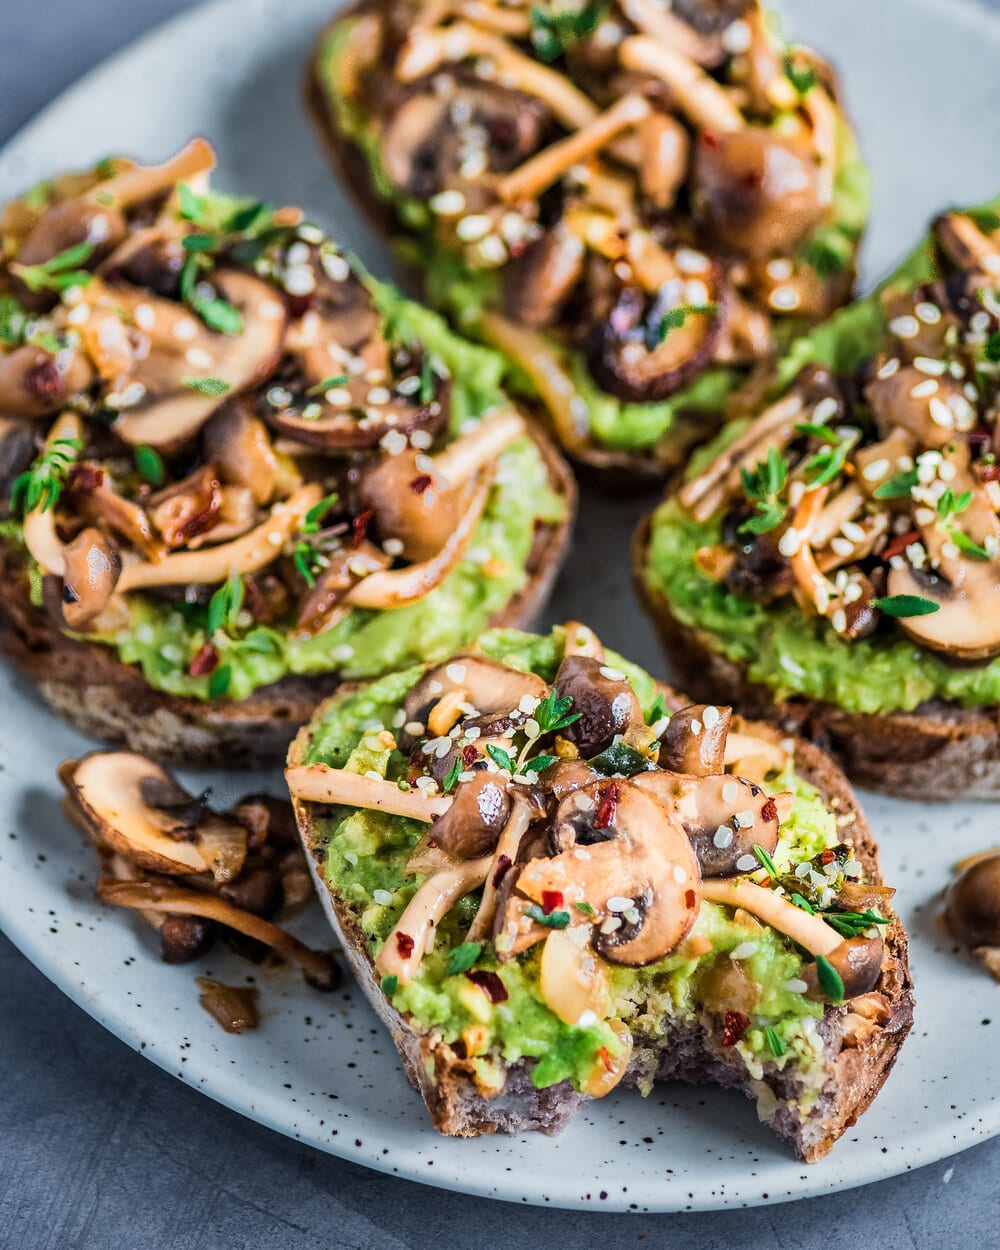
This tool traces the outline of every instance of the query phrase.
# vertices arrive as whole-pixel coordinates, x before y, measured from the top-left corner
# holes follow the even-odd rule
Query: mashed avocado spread
[[[800,994],[802,960],[779,933],[714,903],[704,902],[692,933],[671,956],[644,968],[611,966],[612,1020],[622,1020],[634,1034],[656,1038],[668,1019],[693,1024],[704,1012],[725,1012],[726,1003],[713,1003],[713,989],[730,963],[726,954],[752,938],[756,950],[740,963],[761,991],[750,1026],[735,1044],[753,1077],[760,1077],[763,1060],[809,1072],[822,1050],[816,1026],[824,1007]],[[594,1070],[601,1048],[618,1055],[621,1043],[606,1020],[570,1027],[549,1010],[540,995],[537,946],[502,965],[486,943],[474,967],[500,972],[509,998],[494,1005],[463,973],[448,968],[478,905],[478,892],[456,904],[441,925],[433,951],[424,958],[414,979],[406,987],[384,980],[383,989],[420,1032],[433,1032],[447,1043],[464,1041],[485,1084],[499,1077],[495,1058],[536,1060],[531,1079],[541,1088],[567,1079],[580,1089]],[[406,861],[426,826],[370,810],[336,810],[315,820],[327,883],[357,917],[373,959],[424,877],[405,873]],[[304,760],[397,780],[405,774],[406,758],[378,737],[382,729],[393,726],[407,693],[426,670],[420,667],[383,677],[357,691],[336,696],[326,703],[313,724]],[[839,842],[836,818],[811,786],[796,776],[791,766],[767,784],[771,791],[791,790],[796,798],[773,857],[780,872],[789,871]],[[485,655],[552,681],[562,656],[562,630],[542,638],[509,630],[494,630],[480,640]],[[655,700],[655,687],[648,675],[609,652],[607,660],[627,676],[647,716]]]
[[[480,321],[484,309],[500,306],[500,283],[496,270],[472,270],[436,240],[431,215],[425,203],[400,191],[384,171],[377,126],[345,87],[351,78],[344,70],[344,58],[357,17],[335,23],[321,42],[315,58],[315,71],[327,104],[341,131],[363,152],[375,192],[391,204],[402,223],[420,237],[419,246],[406,239],[398,241],[398,249],[405,260],[421,270],[427,297],[434,306],[443,309],[465,335],[485,337]],[[670,432],[679,414],[706,414],[714,426],[720,409],[743,375],[739,369],[713,364],[668,398],[657,402],[626,402],[597,386],[582,353],[541,335],[542,342],[555,356],[571,380],[593,440],[606,447],[631,453],[650,449]],[[836,162],[831,219],[801,244],[801,255],[808,258],[821,253],[824,260],[815,262],[820,273],[852,264],[853,251],[867,221],[870,207],[870,176],[850,128],[838,117],[836,124]],[[510,380],[510,387],[529,398],[539,399],[538,391],[524,371],[515,368]],[[801,326],[789,317],[775,324],[775,333],[787,342]]]

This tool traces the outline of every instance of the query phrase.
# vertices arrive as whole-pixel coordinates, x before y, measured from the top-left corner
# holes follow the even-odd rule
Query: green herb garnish
[[[76,268],[88,260],[94,249],[93,244],[82,242],[64,249],[45,262],[27,266],[12,262],[10,268],[34,294],[46,290],[61,292],[73,286],[83,286],[90,282],[92,276],[89,272]]]
[[[620,775],[624,777],[631,777],[639,773],[655,769],[656,765],[645,755],[623,741],[613,743],[601,753],[588,761],[590,767],[605,776]]]
[[[397,975],[393,974],[382,978],[381,983],[381,987],[383,992],[386,996],[390,997],[397,992],[399,985],[399,979]]]
[[[605,0],[589,0],[581,9],[573,10],[553,11],[540,5],[533,5],[530,11],[532,47],[542,61],[551,62],[563,55],[572,45],[593,32],[599,24],[606,7]]]
[[[3,294],[0,298],[0,343],[9,346],[17,345],[23,338],[28,320],[28,315],[21,307],[13,296]]]
[[[532,904],[526,910],[525,914],[537,923],[546,927],[560,930],[567,928],[571,920],[570,912],[563,910],[556,910],[546,913],[536,904]]]
[[[873,606],[887,615],[898,618],[918,617],[932,614],[940,610],[940,605],[932,601],[916,595],[901,594],[880,598],[874,598],[871,602]]]
[[[30,468],[21,473],[14,481],[10,497],[11,512],[24,514],[36,511],[45,512],[56,505],[63,491],[69,470],[83,446],[82,440],[75,438],[58,438],[36,459]]]
[[[818,452],[807,461],[805,467],[806,471],[814,475],[808,479],[808,486],[814,488],[829,484],[842,473],[848,452],[853,444],[850,440],[837,440],[836,445]]]
[[[319,554],[314,546],[308,541],[300,540],[295,543],[293,550],[293,561],[298,571],[310,589],[316,585],[316,575],[322,567]]]
[[[241,574],[234,572],[213,594],[208,605],[207,622],[207,632],[211,636],[221,629],[231,632],[235,627],[237,617],[242,609],[245,597],[245,585]]]
[[[774,1057],[778,1058],[784,1055],[787,1049],[785,1043],[772,1025],[765,1028],[765,1037],[769,1050]]]
[[[571,696],[558,697],[556,691],[552,690],[535,708],[533,717],[539,727],[539,734],[555,732],[566,727],[580,719],[580,713],[568,713],[573,701]]]
[[[682,327],[690,315],[716,315],[719,307],[715,304],[705,304],[703,305],[682,305],[671,309],[662,315],[658,321],[647,325],[645,337],[645,345],[648,351],[652,351],[665,341],[671,331]]]
[[[513,774],[516,770],[516,763],[510,753],[492,744],[487,744],[486,750],[488,755],[498,767]]]
[[[800,68],[795,64],[795,51],[789,51],[784,57],[784,66],[786,75],[799,95],[804,96],[816,85],[818,80],[815,70],[811,67]]]
[[[977,544],[966,534],[962,530],[952,527],[948,531],[950,538],[962,552],[975,558],[985,560],[991,559],[990,554],[982,547]]]
[[[182,378],[182,385],[187,388],[209,397],[220,397],[228,393],[231,389],[231,385],[221,379],[214,377],[192,377]]]
[[[823,955],[817,955],[816,962],[818,983],[823,992],[834,1004],[838,1005],[844,1001],[845,989],[842,979],[837,971],[829,961]]]
[[[956,496],[949,487],[944,490],[937,503],[937,515],[940,520],[946,520],[956,516],[967,509],[973,499],[973,492],[968,490]]]
[[[779,875],[773,859],[766,849],[758,844],[754,844],[753,849],[753,853],[761,865],[772,879],[777,879]]]
[[[314,534],[319,532],[321,521],[329,511],[339,500],[338,492],[332,492],[308,510],[302,523],[301,530],[302,534]]]
[[[586,915],[596,915],[596,910],[590,903],[585,900],[582,900],[574,903],[575,909]]]
[[[134,448],[133,454],[137,470],[145,481],[154,487],[161,487],[164,483],[166,475],[164,463],[159,453],[153,448],[146,445],[139,445]]]
[[[347,385],[350,380],[349,376],[344,374],[330,375],[309,388],[306,392],[307,396],[313,396],[327,391],[327,390]]]
[[[779,495],[787,480],[789,468],[787,460],[773,447],[769,447],[765,460],[758,463],[753,470],[741,469],[741,479],[746,498],[756,507],[756,515],[743,522],[739,527],[739,532],[761,534],[773,530],[784,521],[787,509]]]
[[[423,406],[428,404],[433,400],[436,389],[436,376],[431,356],[426,353],[421,360],[420,371],[420,384],[418,392],[419,401]]]
[[[469,970],[480,956],[482,949],[482,943],[473,941],[463,943],[450,951],[446,958],[446,969],[448,975],[457,975]]]
[[[449,794],[455,789],[458,783],[459,777],[463,770],[463,764],[461,755],[458,755],[449,769],[442,783],[442,790],[444,794]]]
[[[210,287],[208,292],[202,288],[202,280],[212,269],[213,263],[206,253],[198,251],[189,253],[180,274],[179,291],[182,299],[202,320],[212,330],[231,336],[241,335],[244,327],[243,317],[235,307],[214,293],[214,288]]]
[[[646,720],[647,725],[653,725],[668,716],[668,711],[663,693],[658,691]]]
[[[849,938],[857,937],[873,925],[887,926],[891,921],[870,909],[863,912],[849,911],[840,911],[832,909],[823,911],[824,919],[843,936]]]
[[[905,497],[909,496],[914,488],[919,484],[919,472],[915,468],[895,476],[880,484],[873,492],[874,497],[878,499],[889,499]]]
[[[210,699],[221,698],[228,692],[233,671],[229,665],[220,665],[210,675],[208,681],[208,694]]]
[[[550,754],[541,754],[525,762],[523,769],[524,773],[529,775],[538,773],[558,762],[558,757]]]

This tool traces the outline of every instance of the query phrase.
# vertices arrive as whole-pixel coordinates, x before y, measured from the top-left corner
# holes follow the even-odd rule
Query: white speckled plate
[[[646,1210],[702,1209],[789,1199],[873,1181],[946,1156],[1000,1130],[1000,1090],[982,1074],[993,1071],[1000,1038],[1000,988],[949,950],[934,923],[934,899],[954,858],[996,842],[996,807],[959,804],[937,808],[873,798],[866,804],[909,927],[919,1003],[915,1028],[885,1091],[827,1161],[809,1168],[790,1159],[738,1095],[665,1086],[647,1100],[625,1093],[595,1104],[561,1138],[446,1140],[435,1135],[397,1065],[395,1049],[355,990],[316,995],[291,972],[262,974],[264,1019],[258,1032],[234,1038],[223,1034],[197,1006],[193,969],[161,965],[146,932],[124,915],[101,910],[90,898],[95,864],[58,810],[55,765],[87,744],[47,713],[25,685],[0,669],[0,924],[21,949],[88,1013],[157,1063],[221,1102],[289,1136],[384,1171],[468,1192],[539,1204]],[[0,155],[0,197],[51,173],[117,150],[159,160],[197,131],[210,137],[220,153],[222,186],[282,202],[300,202],[378,271],[387,271],[386,257],[331,177],[299,107],[299,81],[307,51],[333,0],[220,0],[175,21],[95,72],[51,106]],[[903,252],[937,206],[982,198],[1000,185],[1000,23],[966,0],[787,0],[792,32],[834,55],[876,176],[877,206],[865,256],[869,280]],[[563,576],[552,617],[576,616],[591,621],[610,644],[662,672],[662,662],[628,585],[627,543],[639,506],[588,500],[575,545],[582,571]],[[231,955],[212,955],[206,970],[234,980],[254,970]],[[217,779],[220,800],[261,782]],[[305,928],[322,941],[319,918]]]

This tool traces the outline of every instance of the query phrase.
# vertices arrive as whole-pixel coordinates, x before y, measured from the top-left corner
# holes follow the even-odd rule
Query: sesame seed
[[[723,784],[721,795],[723,802],[728,804],[734,802],[738,797],[740,790],[739,782],[733,781],[729,781]]]
[[[789,527],[784,533],[780,539],[778,545],[779,553],[787,558],[794,556],[799,551],[800,541],[800,532],[793,527]]]
[[[594,809],[596,805],[596,800],[592,797],[582,792],[577,792],[574,796],[573,802],[575,807],[581,811],[589,811]]]
[[[456,226],[456,235],[462,242],[472,242],[481,239],[487,235],[492,225],[490,218],[483,214],[471,214],[461,219]]]
[[[736,813],[734,819],[739,828],[752,828],[755,823],[755,816],[752,810],[746,808],[746,810]]]
[[[808,987],[805,981],[797,977],[793,977],[784,982],[783,988],[790,993],[805,993]]]
[[[914,367],[919,371],[932,376],[941,376],[946,372],[947,364],[945,361],[924,356],[917,356],[914,360]]]
[[[935,394],[938,389],[938,382],[933,379],[928,379],[911,387],[910,396],[917,399],[926,398]]]
[[[388,891],[384,889],[374,889],[372,896],[374,901],[382,906],[392,903],[392,894]]]
[[[853,550],[853,545],[849,539],[837,536],[832,539],[830,543],[831,550],[837,555],[844,557],[850,556]]]
[[[915,317],[908,315],[903,315],[890,321],[888,327],[891,332],[899,338],[908,339],[917,335],[919,331],[919,325]]]
[[[385,553],[393,558],[401,555],[404,549],[404,544],[399,538],[386,538],[382,544],[382,548]]]
[[[706,272],[711,264],[708,259],[702,252],[686,247],[677,249],[674,259],[678,269],[684,274],[698,274]]]
[[[823,424],[836,415],[839,409],[839,405],[836,399],[832,396],[826,396],[817,403],[813,411],[813,421],[818,424]]]
[[[771,293],[769,301],[772,307],[781,310],[793,310],[798,307],[800,300],[798,293],[793,288],[785,286],[779,286]]]
[[[885,476],[890,470],[891,466],[888,458],[878,458],[869,462],[862,470],[862,477],[867,481],[874,481]]]
[[[719,709],[713,706],[709,706],[704,709],[701,719],[706,729],[712,729],[719,723],[721,716]]]
[[[539,702],[538,698],[529,694],[526,694],[521,696],[517,706],[517,710],[526,715],[531,715],[537,707]]]
[[[719,825],[713,837],[713,845],[719,849],[727,849],[732,843],[734,839],[734,834],[731,828],[726,825]]]
[[[324,249],[321,253],[320,258],[322,266],[326,274],[334,281],[345,281],[350,273],[350,266],[345,258],[334,252]]]
[[[772,260],[767,263],[766,270],[767,276],[778,282],[786,281],[792,276],[793,270],[793,264],[788,258],[778,258]]]
[[[625,674],[614,668],[609,666],[602,666],[599,671],[606,678],[613,681],[625,681]]]
[[[877,377],[882,380],[886,380],[898,372],[900,365],[900,361],[897,357],[892,357],[883,364],[877,372]]]
[[[831,620],[832,626],[839,635],[845,632],[847,625],[846,613],[842,608],[838,608],[833,614]]]
[[[952,429],[955,423],[953,411],[938,397],[933,397],[930,402],[929,409],[931,418],[935,423],[943,428]]]
[[[750,28],[746,21],[738,19],[729,24],[723,31],[722,38],[723,48],[731,55],[736,55],[746,52],[750,47],[752,40]]]
[[[600,932],[604,935],[609,935],[613,933],[622,926],[622,920],[617,916],[609,916],[603,923],[600,928]]]
[[[416,430],[411,433],[409,440],[412,447],[421,450],[425,450],[429,448],[433,440],[431,434],[425,430]]]
[[[735,960],[743,960],[751,957],[758,952],[758,943],[753,941],[744,941],[730,951],[730,959]]]
[[[444,190],[431,197],[428,203],[431,211],[438,215],[445,216],[454,216],[463,212],[465,207],[465,198],[461,191],[455,190]]]
[[[213,357],[207,352],[198,348],[190,348],[185,354],[185,358],[188,363],[194,367],[199,368],[210,368],[213,364]]]
[[[155,310],[149,303],[139,303],[134,310],[133,316],[136,324],[140,329],[147,330],[152,329],[155,323]]]
[[[379,445],[390,455],[395,455],[399,454],[405,450],[407,446],[407,441],[406,436],[397,430],[391,430],[386,433],[380,441]]]
[[[697,307],[709,304],[709,292],[707,286],[701,279],[691,278],[684,283],[684,299],[687,304]]]
[[[742,872],[749,872],[759,867],[759,863],[754,855],[748,854],[742,856],[737,860],[736,865],[737,869]]]
[[[310,294],[314,291],[316,284],[315,274],[309,265],[291,265],[286,270],[283,284],[288,293],[295,296],[304,296]]]
[[[609,898],[606,905],[608,910],[615,913],[620,913],[625,911],[626,909],[634,906],[634,901],[631,897],[617,896]]]
[[[915,312],[918,319],[926,324],[931,325],[938,324],[941,320],[941,310],[937,305],[929,302],[923,301],[916,305]]]

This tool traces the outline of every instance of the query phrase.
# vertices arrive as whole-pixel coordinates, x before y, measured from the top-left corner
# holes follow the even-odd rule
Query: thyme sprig
[[[56,505],[63,491],[69,470],[83,446],[82,440],[74,437],[57,438],[34,462],[30,468],[18,475],[13,484],[10,497],[10,506],[13,513],[21,515],[36,511],[45,512]]]

